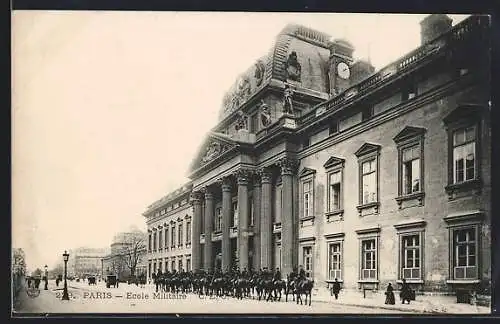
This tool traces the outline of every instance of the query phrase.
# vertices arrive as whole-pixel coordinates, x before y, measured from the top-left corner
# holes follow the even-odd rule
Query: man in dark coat
[[[156,287],[156,292],[158,292],[159,284],[160,286],[160,281],[162,278],[162,272],[160,268],[159,268],[156,275],[155,285]]]
[[[300,266],[299,277],[300,280],[302,280],[306,279],[306,276],[305,271],[302,266]]]
[[[281,280],[281,273],[278,267],[277,266],[276,271],[274,274],[274,278],[273,278],[276,283],[278,281]]]
[[[411,289],[405,279],[403,279],[402,282],[402,286],[400,294],[400,297],[403,305],[406,302],[404,301],[408,301],[408,304],[410,304],[411,298]]]
[[[340,284],[337,278],[335,278],[335,282],[332,284],[331,293],[332,294],[334,295],[336,300],[338,299],[338,296],[341,289]]]

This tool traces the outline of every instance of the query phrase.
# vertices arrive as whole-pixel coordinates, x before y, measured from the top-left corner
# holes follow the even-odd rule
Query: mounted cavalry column
[[[295,256],[297,250],[296,245],[297,241],[296,237],[296,224],[294,215],[293,200],[293,176],[296,170],[297,165],[296,161],[286,158],[279,161],[279,164],[281,168],[282,186],[282,209],[281,220],[282,226],[281,235],[282,245],[281,243],[282,251],[282,273],[286,275],[292,272],[293,267],[297,265],[297,259]]]
[[[253,269],[257,271],[261,266],[261,234],[260,227],[261,201],[261,189],[260,176],[254,173],[253,176],[253,213],[254,217],[253,230],[254,235],[253,236]]]
[[[239,263],[239,268],[242,272],[243,269],[248,269],[248,255],[249,251],[248,232],[248,216],[249,211],[248,204],[249,201],[248,188],[250,172],[244,169],[241,169],[236,172],[238,187],[238,241]]]
[[[222,270],[227,272],[230,268],[231,264],[231,246],[229,232],[229,227],[230,225],[232,204],[231,197],[231,179],[228,177],[226,177],[221,180],[222,194],[222,250],[221,248],[222,256]]]
[[[262,169],[260,172],[262,186],[261,195],[262,199],[261,200],[260,231],[261,235],[260,239],[261,253],[261,267],[266,267],[270,269],[272,265],[272,239],[273,235],[272,228],[272,211],[271,207],[272,195],[272,173],[267,169]]]
[[[214,198],[212,193],[209,187],[204,188],[205,200],[205,216],[204,223],[205,221],[204,228],[205,237],[204,250],[204,271],[210,271],[213,269],[212,242],[213,221],[214,217]]]
[[[191,256],[192,260],[192,266],[193,270],[199,270],[201,267],[201,253],[200,236],[201,232],[202,204],[202,196],[200,192],[193,192],[190,199],[193,206],[193,221],[192,240],[191,238],[192,244],[192,252]]]

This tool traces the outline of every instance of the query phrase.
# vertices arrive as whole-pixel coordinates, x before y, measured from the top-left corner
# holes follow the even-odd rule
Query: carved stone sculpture
[[[294,112],[292,99],[293,95],[293,91],[289,85],[286,85],[285,88],[284,92],[283,105],[283,113],[285,114],[289,114],[294,115]]]
[[[263,127],[265,128],[269,126],[271,123],[271,115],[269,109],[269,107],[265,104],[264,100],[261,100],[260,111],[261,122]]]
[[[205,163],[210,161],[214,159],[214,158],[222,153],[222,148],[220,143],[216,142],[212,142],[208,147],[206,152],[202,159],[202,162]]]
[[[295,81],[300,82],[301,76],[301,66],[297,58],[297,53],[294,51],[292,51],[289,56],[287,61],[286,62],[286,67],[287,79]]]
[[[255,72],[254,77],[256,80],[256,85],[259,86],[261,85],[264,78],[265,72],[265,67],[264,63],[260,60],[259,59],[255,65]]]
[[[238,117],[236,121],[235,128],[236,131],[238,131],[242,129],[248,130],[248,118],[243,112],[239,111],[238,113]]]

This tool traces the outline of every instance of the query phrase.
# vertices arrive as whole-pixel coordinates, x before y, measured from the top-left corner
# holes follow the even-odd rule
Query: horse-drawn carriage
[[[106,279],[106,287],[109,288],[112,286],[115,288],[119,287],[118,286],[118,279],[116,275],[108,275]]]

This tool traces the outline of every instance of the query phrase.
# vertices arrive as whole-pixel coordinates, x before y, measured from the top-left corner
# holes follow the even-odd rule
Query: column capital
[[[250,179],[252,175],[252,171],[249,169],[242,168],[237,170],[236,170],[233,175],[236,177],[238,185],[248,185]]]
[[[272,181],[272,172],[268,167],[265,167],[260,169],[259,168],[258,175],[261,180],[261,183],[271,183]]]
[[[252,177],[253,187],[260,187],[261,185],[261,176],[259,172],[257,171],[252,173]]]
[[[283,158],[278,161],[278,165],[280,166],[282,175],[292,175],[296,173],[299,164],[297,160],[286,157],[284,158]]]
[[[212,200],[214,199],[213,188],[209,185],[206,186],[201,188],[200,191],[204,196],[205,200]]]
[[[192,191],[190,197],[190,203],[193,204],[201,204],[201,200],[203,199],[203,193],[200,191]]]
[[[217,182],[221,185],[222,189],[222,191],[230,192],[231,191],[232,183],[230,175],[225,177],[221,177],[223,178],[217,180]]]

